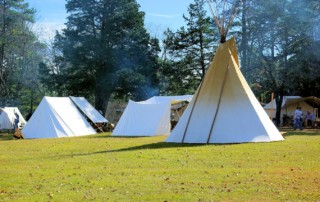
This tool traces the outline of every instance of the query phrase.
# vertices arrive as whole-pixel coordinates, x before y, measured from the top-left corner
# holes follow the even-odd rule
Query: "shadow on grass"
[[[176,148],[191,147],[195,147],[204,146],[208,144],[189,144],[173,143],[161,142],[157,142],[159,143],[154,143],[142,145],[131,147],[118,149],[112,150],[101,151],[89,153],[81,154],[75,154],[71,156],[81,156],[99,154],[109,153],[122,152],[131,151],[148,150],[157,149]]]
[[[302,130],[296,129],[298,130],[294,130],[291,128],[280,128],[279,130],[282,132],[286,132],[282,135],[285,137],[288,136],[292,136],[296,135],[301,136],[316,136],[320,135],[320,129],[313,129],[307,128]]]
[[[111,131],[110,133],[108,132],[103,132],[105,133],[100,133],[96,135],[82,136],[85,138],[115,138],[119,139],[117,138],[130,139],[135,139],[144,138],[148,138],[159,137],[157,136],[112,136]]]
[[[93,135],[91,136],[86,136],[89,138],[117,138],[130,139],[128,138],[132,139],[136,139],[143,138],[154,137],[152,136],[119,136],[103,135]]]

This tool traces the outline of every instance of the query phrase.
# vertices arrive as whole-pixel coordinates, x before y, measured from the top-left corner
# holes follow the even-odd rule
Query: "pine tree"
[[[151,95],[156,84],[157,56],[157,44],[155,45],[143,26],[144,13],[139,11],[139,6],[135,0],[68,0],[66,5],[67,11],[69,14],[66,26],[62,33],[57,34],[55,42],[55,47],[61,54],[56,57],[56,72],[53,72],[51,76],[56,78],[56,83],[60,83],[60,94],[68,94],[89,96],[95,98],[95,104],[97,109],[105,111],[110,96],[114,93],[119,97],[127,95],[136,100],[142,99]],[[133,79],[124,79],[128,74]],[[59,82],[63,81],[63,85]]]
[[[39,43],[36,37],[30,28],[34,20],[35,10],[28,7],[30,6],[22,0],[2,0],[0,3],[0,96],[2,100],[1,106],[5,105],[10,100],[15,100],[9,105],[16,105],[20,103],[24,104],[23,97],[26,89],[36,90],[38,88],[30,85],[37,83],[36,78],[38,63],[42,59],[38,50],[43,49],[43,44]]]
[[[204,7],[205,1],[203,0],[195,0],[195,3],[190,5],[188,9],[189,16],[183,16],[187,25],[186,28],[182,27],[175,32],[168,30],[165,32],[166,38],[164,41],[165,47],[166,57],[162,67],[162,73],[165,79],[162,83],[164,90],[169,94],[180,94],[193,93],[205,74],[210,62],[213,57],[213,53],[218,41],[219,36],[215,30],[214,23],[206,14]]]

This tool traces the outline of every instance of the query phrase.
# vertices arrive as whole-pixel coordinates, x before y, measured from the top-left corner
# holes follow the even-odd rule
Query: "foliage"
[[[151,38],[143,26],[144,13],[138,10],[139,6],[135,0],[106,0],[102,1],[88,0],[68,0],[66,5],[67,11],[69,14],[65,29],[56,35],[55,42],[56,55],[54,67],[48,67],[45,71],[50,73],[48,78],[44,77],[43,83],[47,84],[49,88],[55,87],[58,94],[65,95],[84,95],[88,97],[94,97],[96,106],[100,110],[105,111],[110,96],[114,93],[121,97],[130,94],[131,99],[139,100],[148,97],[153,93],[148,90],[156,87],[156,73],[158,66],[157,62],[158,44],[157,40]],[[122,79],[129,74],[131,79]],[[50,80],[54,83],[45,82]]]
[[[165,136],[155,137],[128,138],[112,137],[108,134],[72,138],[21,140],[0,140],[0,157],[1,161],[0,174],[0,201],[86,201],[90,200],[97,201],[317,201],[320,196],[320,173],[319,168],[320,132],[290,132],[285,135],[286,140],[281,142],[210,145],[199,145],[164,143]]]
[[[307,1],[290,1],[286,0],[274,1],[260,1],[244,0],[242,5],[241,14],[241,24],[239,53],[242,67],[242,71],[249,82],[253,84],[258,84],[263,87],[256,91],[257,95],[262,97],[269,96],[274,92],[277,103],[277,120],[280,121],[280,112],[283,95],[312,95],[319,96],[313,91],[308,91],[304,94],[298,90],[303,82],[304,84],[306,79],[302,73],[306,67],[314,76],[317,68],[311,68],[311,64],[305,64],[304,67],[297,60],[308,63],[303,52],[309,49],[312,44],[317,42],[318,39],[309,36],[314,32],[312,30],[317,26],[315,21],[318,17],[313,12],[315,11]],[[320,63],[314,63],[314,66],[319,67]],[[317,78],[313,76],[312,81],[316,82]],[[266,97],[263,101],[271,99]]]
[[[320,41],[319,31],[320,19],[320,5],[318,1],[283,0],[277,1],[255,1],[251,0],[233,1],[215,1],[207,0],[209,4],[214,2],[215,7],[210,7],[215,19],[220,26],[219,33],[223,35],[224,28],[230,26],[230,33],[235,34],[237,39],[238,49],[241,65],[241,70],[250,85],[258,88],[252,88],[256,95],[262,102],[269,102],[271,94],[273,92],[277,101],[277,105],[280,107],[283,95],[319,96],[320,89],[318,72],[320,67],[319,58],[320,51],[316,48]],[[195,29],[193,29],[198,26],[191,26],[187,29],[183,27],[175,32],[168,30],[165,32],[166,38],[164,42],[166,58],[162,62],[161,72],[163,79],[161,82],[162,88],[162,93],[176,94],[193,92],[198,85],[205,72],[200,70],[201,58],[197,57],[203,52],[208,53],[213,52],[214,46],[203,46],[203,49],[193,48],[198,44],[188,38],[193,35],[198,36],[201,32],[206,33],[205,38],[214,43],[215,38],[209,38],[216,36],[215,27],[211,27],[210,31],[206,29],[210,25],[209,21],[202,20],[207,18],[206,14],[203,9],[203,5],[204,1],[195,1],[195,4],[191,4],[189,9],[190,19],[185,18],[189,25],[200,25],[200,22],[207,22]],[[235,17],[232,23],[228,21],[227,15],[229,15],[235,10],[239,13],[235,16],[229,18]],[[278,109],[277,114],[278,120],[280,120],[280,112]],[[212,59],[209,57],[205,57],[207,62]],[[197,15],[197,12],[202,13],[202,15]]]
[[[42,61],[45,45],[39,42],[31,29],[31,26],[34,21],[35,10],[30,8],[29,5],[22,0],[7,0],[5,1],[0,1],[0,96],[2,100],[1,106],[19,106],[25,112],[33,109],[33,102],[35,101],[41,87],[37,79],[39,61]]]
[[[215,31],[213,20],[208,17],[204,8],[205,0],[195,0],[195,3],[190,5],[188,9],[189,16],[183,16],[187,24],[187,27],[182,27],[175,32],[168,29],[165,33],[164,48],[166,58],[164,60],[162,64],[161,75],[162,79],[162,94],[193,94],[196,88],[204,76],[209,64],[213,57],[213,51],[217,44],[218,36],[217,31]]]
[[[319,51],[320,40],[316,42],[310,39],[303,44],[299,46],[295,56],[290,59],[289,64],[296,71],[292,71],[290,77],[295,81],[290,89],[293,94],[297,94],[303,96],[320,95],[320,75],[316,73],[320,71],[320,49]]]

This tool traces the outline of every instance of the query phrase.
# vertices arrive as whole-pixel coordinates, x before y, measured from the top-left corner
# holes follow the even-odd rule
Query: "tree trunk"
[[[32,114],[33,113],[33,109],[34,97],[34,92],[32,88],[31,92],[30,105],[30,109],[29,113]]]
[[[282,85],[279,90],[276,94],[276,126],[278,126],[278,128],[281,124],[281,109],[283,100],[284,92],[284,86]]]
[[[99,90],[96,90],[95,99],[95,108],[101,113],[102,113],[103,116],[105,116],[106,111],[109,99],[111,95],[111,92],[110,91],[105,93],[103,92],[99,92]]]
[[[203,43],[203,33],[201,32],[199,37],[200,39],[200,60],[202,72],[201,75],[201,79],[202,81],[206,73],[205,58]]]
[[[96,75],[95,100],[95,106],[97,110],[105,116],[106,111],[108,103],[109,100],[113,91],[113,88],[114,84],[112,74],[108,73],[104,73],[106,72],[104,70],[108,67],[104,67],[106,68],[99,71],[98,70]]]
[[[6,93],[6,86],[4,76],[4,71],[5,73],[4,67],[5,51],[6,33],[6,1],[3,1],[2,5],[3,9],[2,14],[2,19],[1,36],[0,53],[0,88],[1,96],[5,97]]]

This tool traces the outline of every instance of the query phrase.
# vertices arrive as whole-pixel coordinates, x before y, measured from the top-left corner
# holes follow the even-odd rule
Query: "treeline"
[[[34,21],[35,10],[30,8],[23,0],[1,0],[0,3],[0,107],[9,106],[24,106],[25,110],[34,110],[34,103],[38,101],[44,94],[42,91],[41,84],[38,78],[38,66],[40,62],[44,61],[46,49],[45,45],[37,40],[37,37],[32,30],[32,26]]]
[[[59,96],[84,96],[96,105],[97,109],[105,111],[108,101],[113,98],[132,99],[138,101],[157,95],[193,94],[204,75],[219,43],[218,30],[208,9],[206,0],[196,0],[188,7],[188,13],[183,15],[186,25],[176,30],[165,30],[163,41],[151,36],[144,26],[145,13],[139,10],[139,4],[134,0],[68,0],[66,4],[68,15],[66,28],[57,33],[50,47],[40,43],[32,30],[35,12],[22,0],[1,1],[0,10],[0,74],[1,106],[10,101],[23,108],[25,113],[34,110],[34,106],[44,95]],[[271,93],[275,94],[279,105],[283,95],[320,96],[320,90],[320,15],[320,2],[316,0],[242,0],[236,3],[237,12],[230,29],[228,37],[235,36],[236,38],[242,71],[260,101],[269,102]]]

